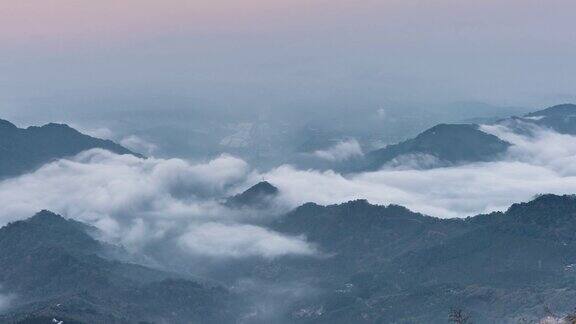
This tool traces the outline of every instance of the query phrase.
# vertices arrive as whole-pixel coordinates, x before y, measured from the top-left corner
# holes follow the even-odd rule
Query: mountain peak
[[[339,204],[333,205],[331,206],[339,207],[343,207],[356,208],[360,207],[361,208],[374,206],[370,204],[367,199],[355,199]]]
[[[0,130],[17,130],[17,126],[16,126],[12,123],[6,120],[0,119]]]
[[[40,127],[51,128],[72,128],[68,125],[63,123],[58,123],[50,122],[52,123],[48,123]]]
[[[417,157],[430,157],[434,159],[425,159],[424,168],[430,165],[450,165],[468,162],[487,161],[496,159],[506,152],[510,144],[493,135],[481,131],[476,124],[440,124],[424,131],[414,138],[368,153],[364,170],[377,170],[388,163],[401,165],[408,163],[418,163]],[[404,162],[403,157],[408,160]]]
[[[548,117],[556,116],[556,117],[572,115],[576,115],[576,104],[563,104],[557,105],[538,111],[530,113],[525,116],[530,117],[537,117],[541,116]]]
[[[69,220],[48,210],[43,210],[28,219],[14,222],[0,228],[0,249],[11,248],[15,246],[19,246],[18,253],[23,254],[30,253],[41,247],[57,247],[77,254],[96,253],[101,250],[100,244],[87,233],[92,229],[88,225],[73,220]]]
[[[77,130],[66,124],[62,123],[49,123],[42,126],[31,126],[26,129],[29,131],[46,132],[50,132],[66,134],[80,135],[84,135]]]
[[[45,232],[57,230],[59,232],[63,231],[67,233],[82,233],[82,235],[87,235],[87,233],[92,227],[83,223],[71,219],[67,219],[60,215],[48,210],[42,210],[30,218],[9,224],[0,230],[10,229],[11,225],[20,224],[29,227],[37,228],[41,232]]]
[[[57,159],[73,156],[83,151],[98,148],[107,150],[117,154],[130,154],[142,158],[143,156],[133,152],[117,143],[83,134],[77,130],[65,124],[50,123],[40,127],[34,126],[22,129],[5,120],[0,120],[0,179],[5,177],[16,176],[32,171],[44,164]]]
[[[52,212],[48,210],[42,210],[27,220],[29,222],[48,222],[52,223],[57,222],[66,222],[67,220],[61,216]]]
[[[449,124],[443,123],[434,126],[426,130],[418,136],[420,136],[434,134],[451,133],[457,131],[462,131],[477,130],[479,126],[472,124]]]
[[[271,200],[272,199],[279,194],[278,188],[274,186],[270,183],[266,181],[262,181],[243,192],[228,199],[226,203],[228,206],[237,207],[250,207],[263,208],[268,207]]]
[[[257,184],[251,187],[243,193],[250,194],[257,194],[274,195],[278,193],[279,192],[278,188],[274,186],[270,183],[267,181],[262,181]]]
[[[576,195],[565,195],[543,194],[528,202],[515,204],[510,207],[506,213],[511,216],[514,220],[524,223],[531,223],[549,226],[555,224],[565,229],[570,228],[576,229]]]
[[[518,209],[529,208],[548,208],[562,206],[572,206],[573,204],[576,209],[576,195],[563,195],[547,194],[538,195],[529,202],[513,204],[509,209],[509,211],[513,211]]]

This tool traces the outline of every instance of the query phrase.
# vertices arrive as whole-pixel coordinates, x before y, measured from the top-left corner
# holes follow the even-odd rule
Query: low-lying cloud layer
[[[294,254],[310,255],[314,252],[304,241],[278,234],[258,226],[250,225],[238,225],[232,226],[219,223],[205,223],[198,226],[192,226],[190,230],[184,235],[180,239],[181,244],[186,248],[199,255],[235,257],[254,256],[274,257],[285,254],[289,251]]]
[[[150,142],[134,134],[124,135],[116,133],[107,127],[94,127],[96,128],[86,127],[73,123],[68,123],[63,120],[62,124],[70,124],[73,128],[78,130],[85,134],[93,137],[115,141],[121,145],[135,152],[149,156],[154,155],[158,148],[156,144]]]
[[[105,239],[120,243],[129,248],[136,250],[156,241],[176,239],[187,252],[217,257],[240,256],[256,256],[273,257],[289,254],[313,254],[313,249],[300,238],[283,236],[255,225],[239,223],[243,218],[218,203],[216,198],[225,196],[231,185],[244,181],[249,171],[248,165],[242,160],[225,155],[206,163],[193,165],[179,159],[141,159],[128,155],[119,156],[106,151],[97,149],[84,152],[73,158],[50,163],[33,173],[16,178],[0,182],[0,222],[3,226],[7,222],[30,217],[42,209],[48,209],[68,217],[84,221],[101,229],[105,235]]]
[[[265,173],[256,172],[243,160],[226,154],[203,164],[192,164],[180,159],[140,159],[129,155],[121,156],[102,150],[91,150],[69,159],[63,159],[46,165],[33,173],[0,182],[0,224],[30,217],[41,209],[48,209],[68,217],[89,223],[101,229],[105,239],[137,251],[156,244],[169,244],[192,256],[219,258],[263,257],[270,258],[286,255],[313,255],[316,249],[302,237],[290,237],[267,229],[258,213],[231,210],[218,203],[221,199],[264,179],[280,188],[279,205],[292,208],[309,201],[324,204],[340,203],[360,198],[379,204],[399,204],[418,212],[440,217],[460,217],[498,210],[504,210],[512,203],[528,200],[540,193],[576,193],[576,137],[559,134],[549,130],[528,127],[528,135],[518,135],[503,125],[491,125],[482,129],[512,143],[506,158],[501,161],[431,169],[407,169],[407,163],[397,167],[389,166],[379,171],[348,175],[342,175],[332,171],[300,170],[288,165],[281,166]]]
[[[461,217],[498,210],[504,210],[513,203],[531,199],[534,195],[542,193],[576,193],[576,137],[524,125],[531,135],[518,135],[503,125],[483,126],[484,131],[492,133],[513,144],[504,160],[495,162],[466,164],[466,165],[423,170],[405,168],[411,163],[404,163],[397,167],[390,167],[377,171],[346,176],[330,171],[299,170],[290,166],[282,166],[262,175],[281,189],[284,197],[292,207],[310,201],[322,204],[340,203],[353,199],[364,198],[373,203],[382,204],[399,204],[419,212],[440,217]]]
[[[337,162],[346,160],[355,157],[363,156],[363,152],[361,147],[357,140],[353,139],[350,139],[339,142],[333,146],[325,150],[318,150],[313,153],[316,157],[330,161]]]

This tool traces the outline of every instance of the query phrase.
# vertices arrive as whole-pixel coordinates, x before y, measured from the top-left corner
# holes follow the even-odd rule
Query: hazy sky
[[[457,101],[481,101],[496,105],[519,105],[535,107],[573,100],[576,96],[576,21],[573,17],[576,5],[573,0],[329,0],[162,0],[0,0],[0,114],[12,116],[51,110],[76,111],[102,109],[174,108],[175,102],[182,108],[210,109],[215,108],[247,110],[265,107],[276,109],[325,109],[344,102],[351,106],[377,102],[445,103]]]

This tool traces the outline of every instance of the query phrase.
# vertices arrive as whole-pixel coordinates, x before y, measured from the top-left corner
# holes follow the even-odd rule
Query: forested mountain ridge
[[[397,206],[376,206],[360,201],[324,207],[310,203],[290,213],[276,225],[276,229],[287,233],[304,235],[331,255],[328,259],[298,267],[287,264],[287,273],[296,271],[321,279],[322,284],[331,288],[333,292],[295,308],[291,316],[303,322],[316,323],[447,323],[447,311],[454,307],[463,308],[473,315],[475,323],[515,323],[522,318],[535,322],[545,315],[545,307],[549,306],[562,313],[570,311],[575,307],[576,287],[576,198],[570,196],[542,195],[527,203],[515,204],[506,211],[459,220],[434,218],[414,213]],[[322,308],[322,314],[307,311]]]
[[[66,125],[53,123],[38,127],[34,126],[22,129],[7,121],[0,119],[0,179],[18,175],[32,171],[44,164],[60,158],[72,156],[89,149],[100,148],[119,154],[130,154],[141,157],[142,156],[124,147],[109,140],[103,140],[86,135]]]
[[[460,219],[442,219],[419,214],[397,205],[380,206],[361,200],[327,206],[308,203],[278,218],[268,228],[285,235],[304,237],[319,250],[315,256],[286,257],[228,261],[228,278],[256,278],[265,282],[288,283],[295,280],[315,288],[316,293],[301,296],[275,317],[276,321],[290,323],[445,323],[448,311],[455,307],[464,309],[473,316],[475,323],[513,323],[522,318],[533,320],[544,317],[546,304],[562,314],[573,309],[576,293],[576,198],[572,196],[542,195],[526,203],[514,204],[506,211]],[[97,241],[88,234],[96,228],[43,211],[30,219],[9,224],[0,230],[0,280],[4,289],[18,296],[10,311],[3,319],[11,321],[47,316],[66,318],[88,323],[118,323],[138,321],[184,323],[190,319],[203,323],[233,323],[250,309],[242,299],[221,287],[199,283],[180,275],[106,257],[108,246]]]
[[[158,322],[181,323],[220,323],[232,321],[231,308],[232,295],[224,288],[195,282],[177,274],[164,272],[135,264],[104,258],[108,247],[91,237],[88,232],[94,229],[81,223],[63,218],[48,211],[43,211],[29,219],[12,223],[0,229],[0,280],[3,289],[14,295],[9,313],[0,317],[2,323],[30,322],[43,323],[41,318],[72,319],[84,323],[154,323]]]

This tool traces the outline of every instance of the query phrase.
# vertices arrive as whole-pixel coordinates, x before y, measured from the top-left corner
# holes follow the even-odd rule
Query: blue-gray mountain
[[[414,138],[367,153],[364,158],[347,163],[341,170],[348,171],[371,171],[376,170],[387,164],[396,166],[400,166],[404,163],[417,161],[418,167],[429,168],[439,166],[454,165],[471,162],[493,161],[503,157],[510,144],[493,135],[482,132],[477,124],[439,124],[423,132]],[[495,122],[514,126],[519,119],[524,123],[532,124],[553,130],[563,134],[576,134],[576,105],[570,104],[564,104],[555,106],[520,117],[512,117]]]
[[[534,124],[552,129],[560,133],[573,135],[576,134],[576,105],[572,104],[562,104],[539,111],[527,114],[526,117]]]
[[[576,308],[576,197],[570,196],[542,195],[527,203],[515,204],[506,211],[462,219],[440,219],[412,212],[401,206],[375,206],[362,199],[330,207],[307,203],[282,216],[271,217],[265,226],[282,234],[304,237],[320,251],[316,256],[294,256],[271,259],[257,258],[228,260],[222,265],[214,264],[211,280],[221,280],[221,285],[199,283],[185,274],[176,274],[156,269],[124,256],[122,248],[110,246],[94,239],[95,228],[44,211],[28,220],[10,224],[0,230],[0,280],[2,290],[16,295],[7,314],[0,317],[2,323],[44,323],[55,318],[72,323],[238,323],[260,305],[249,304],[265,297],[270,303],[288,304],[288,308],[278,308],[273,318],[249,317],[251,323],[446,323],[450,308],[461,308],[471,315],[475,323],[532,323],[545,316],[548,308],[562,315]],[[359,169],[372,170],[406,155],[428,155],[445,164],[495,160],[503,155],[510,144],[483,132],[475,125],[443,125],[433,127],[413,139],[370,153]],[[10,156],[0,155],[0,166],[4,176],[21,174],[53,159],[76,154],[85,149],[99,147],[123,154],[134,154],[112,142],[91,138],[63,125],[51,125],[19,129],[6,121],[0,124],[0,151],[14,153]],[[514,124],[518,120],[568,134],[576,134],[576,105],[560,105],[520,117],[503,120],[498,123]],[[224,202],[230,208],[258,209],[261,214],[272,205],[280,190],[267,182],[263,182]],[[293,282],[314,288],[292,300],[277,292],[290,290]],[[259,281],[251,291],[231,293],[237,282]],[[274,286],[273,294],[264,290]]]
[[[338,205],[324,206],[308,203],[290,212],[271,224],[270,229],[289,235],[303,235],[320,250],[320,255],[313,257],[293,257],[232,261],[227,264],[227,278],[251,278],[281,285],[296,281],[316,288],[314,294],[301,296],[275,318],[274,322],[289,323],[446,323],[450,308],[464,308],[474,319],[474,323],[515,323],[522,318],[531,323],[546,315],[546,306],[559,313],[570,312],[576,305],[576,199],[572,196],[542,195],[527,203],[515,204],[506,211],[462,219],[440,219],[412,212],[400,206],[375,206],[361,199]],[[198,283],[183,276],[111,259],[110,247],[95,240],[88,234],[96,229],[44,211],[28,220],[16,222],[0,229],[0,279],[4,289],[19,296],[9,314],[1,318],[5,323],[26,319],[65,318],[83,323],[137,323],[141,321],[153,323],[236,323],[251,305],[239,301],[254,298],[238,298],[223,288]]]
[[[16,176],[33,170],[44,164],[56,159],[72,156],[89,149],[100,148],[108,150],[118,154],[126,154],[139,155],[109,140],[98,139],[81,133],[74,129],[66,125],[60,124],[48,124],[41,127],[30,127],[23,129],[17,127],[8,121],[0,120],[0,179],[12,176]]]
[[[95,229],[81,223],[66,219],[45,210],[27,220],[14,222],[0,229],[0,281],[3,289],[15,295],[9,313],[0,317],[1,323],[53,323],[45,321],[55,319],[68,323],[72,320],[82,323],[224,323],[232,322],[231,294],[224,288],[202,284],[173,273],[169,273],[134,264],[110,259],[107,255],[118,254],[108,250],[112,248],[96,240],[90,235]]]
[[[464,163],[469,162],[489,161],[496,159],[505,153],[510,144],[493,135],[481,131],[478,125],[468,124],[440,124],[425,131],[412,139],[371,152],[366,155],[363,170],[376,170],[384,165],[404,156],[410,159],[430,157],[434,160],[428,162],[429,166]],[[401,164],[408,161],[397,160],[396,164]]]
[[[262,181],[243,192],[227,199],[225,203],[228,207],[235,208],[252,208],[261,209],[271,207],[274,198],[278,196],[279,192],[278,188],[266,181]]]
[[[290,213],[276,223],[273,228],[289,235],[304,235],[330,257],[307,262],[279,261],[270,266],[276,269],[276,281],[294,277],[307,278],[326,290],[324,295],[297,303],[287,316],[298,323],[447,323],[447,311],[453,308],[463,308],[472,315],[475,323],[516,323],[523,318],[532,323],[545,316],[547,307],[561,314],[571,312],[576,305],[576,198],[572,196],[543,195],[527,203],[515,204],[507,211],[461,219],[439,219],[417,214],[398,206],[375,206],[361,200],[333,206],[304,205]]]

